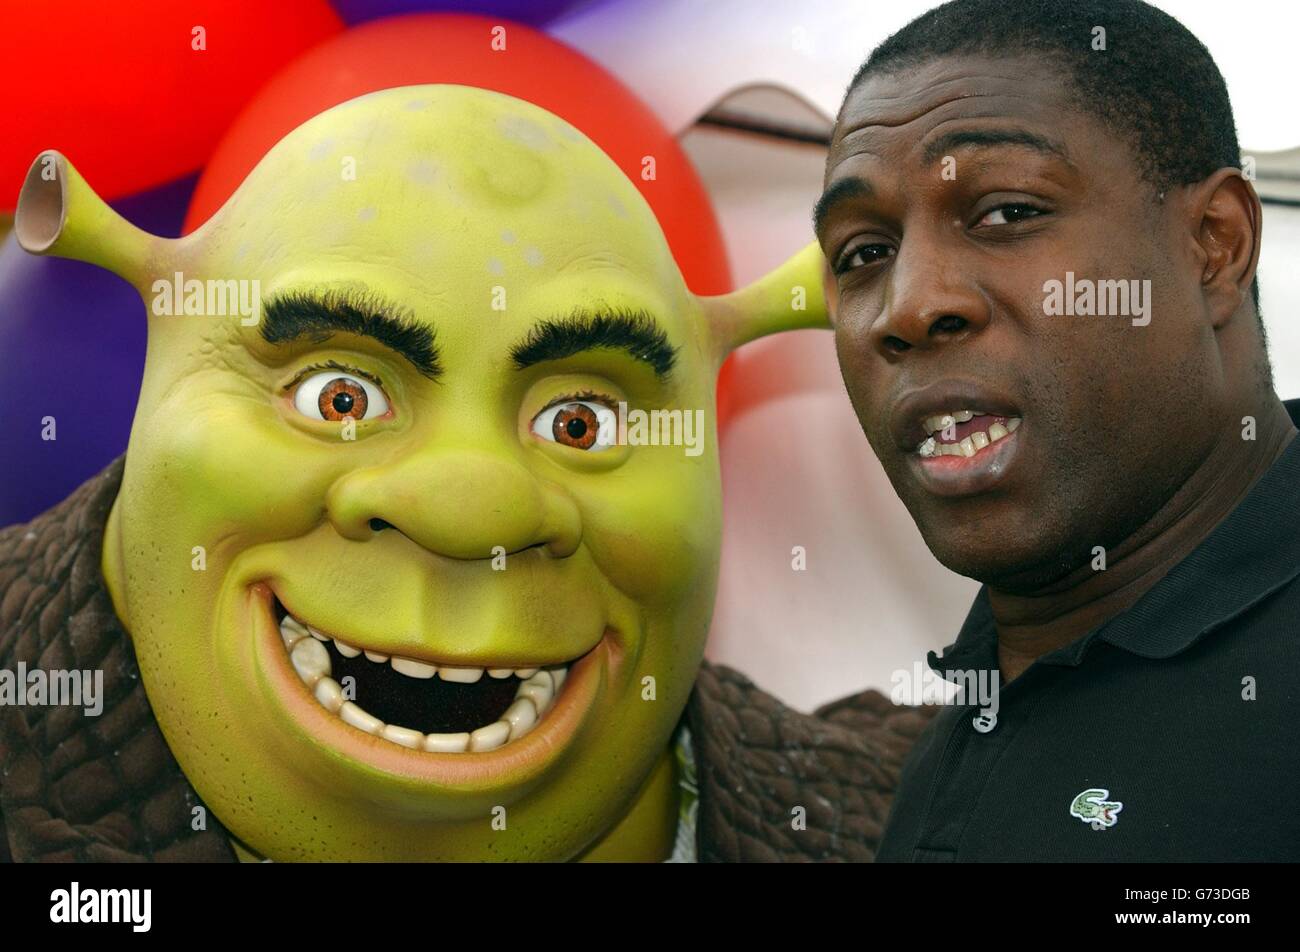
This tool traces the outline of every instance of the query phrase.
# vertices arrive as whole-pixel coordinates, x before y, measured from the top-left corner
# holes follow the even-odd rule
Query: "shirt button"
[[[997,722],[997,718],[996,714],[989,712],[981,712],[972,719],[972,723],[976,731],[983,734],[991,732],[996,726]]]

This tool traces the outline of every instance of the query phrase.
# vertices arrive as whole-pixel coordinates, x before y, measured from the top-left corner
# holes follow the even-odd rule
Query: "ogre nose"
[[[387,465],[371,467],[343,475],[331,488],[327,496],[328,517],[344,537],[360,541],[384,531],[398,531],[431,552],[450,558],[473,560],[543,545],[556,558],[571,555],[581,540],[581,520],[577,505],[566,490],[552,482],[538,478],[521,463],[507,455],[471,450],[447,450],[420,454]]]

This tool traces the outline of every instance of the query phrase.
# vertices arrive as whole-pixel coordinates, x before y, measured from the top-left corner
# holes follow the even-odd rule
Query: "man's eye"
[[[543,439],[578,449],[595,452],[607,449],[615,443],[617,431],[617,417],[613,410],[598,403],[587,401],[570,401],[556,404],[541,411],[532,421],[532,432]]]
[[[333,370],[310,375],[296,387],[293,399],[295,409],[311,419],[337,422],[349,417],[357,421],[384,415],[388,410],[388,402],[382,390],[372,382]]]
[[[840,274],[861,267],[878,262],[892,256],[896,252],[892,246],[885,244],[870,244],[859,246],[841,256],[836,272]]]
[[[996,207],[988,212],[977,222],[976,226],[991,226],[1013,224],[1026,219],[1043,215],[1043,210],[1031,205],[1022,203],[1013,203]]]

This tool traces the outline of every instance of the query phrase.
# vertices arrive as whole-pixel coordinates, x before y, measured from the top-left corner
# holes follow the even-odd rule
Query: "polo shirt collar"
[[[1300,437],[1296,437],[1232,512],[1189,554],[1142,596],[1137,603],[1069,645],[1037,659],[1044,664],[1077,666],[1097,638],[1145,658],[1168,658],[1183,651],[1225,623],[1238,616],[1300,575]],[[955,642],[939,657],[931,651],[926,658],[935,670],[990,670],[998,667],[996,632],[986,586],[982,586]],[[1300,427],[1300,398],[1284,402],[1291,419]]]

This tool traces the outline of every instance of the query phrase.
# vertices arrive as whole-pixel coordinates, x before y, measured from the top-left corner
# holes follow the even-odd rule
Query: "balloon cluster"
[[[129,5],[107,5],[98,0],[65,0],[58,19],[34,3],[8,12],[0,44],[0,85],[10,92],[6,137],[0,138],[0,228],[11,214],[27,167],[43,148],[58,148],[126,218],[156,234],[177,234],[197,228],[225,201],[264,154],[291,129],[333,105],[375,90],[419,83],[453,83],[487,88],[525,99],[561,116],[592,139],[624,170],[654,210],[688,284],[697,294],[721,293],[731,287],[724,247],[706,192],[675,138],[637,97],[599,65],[535,28],[575,7],[573,0],[460,0],[288,0],[270,5],[252,0],[197,0],[180,10],[169,0],[139,0]],[[0,365],[6,369],[6,491],[0,495],[0,526],[29,519],[54,503],[126,449],[144,358],[144,306],[133,289],[115,276],[81,263],[25,255],[10,234],[0,245]]]

